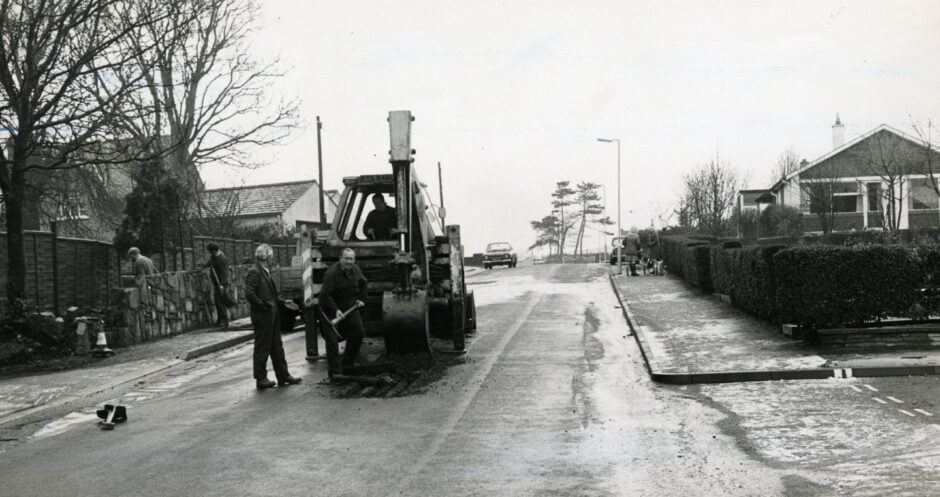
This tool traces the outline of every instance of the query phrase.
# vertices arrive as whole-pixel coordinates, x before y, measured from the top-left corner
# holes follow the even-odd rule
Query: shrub
[[[710,245],[690,245],[685,248],[683,255],[682,266],[685,281],[694,287],[696,287],[708,292],[712,292],[712,285],[710,267]]]
[[[760,237],[797,237],[802,235],[803,231],[802,218],[802,214],[800,210],[791,206],[771,205],[762,211],[757,221],[757,230]]]
[[[683,266],[684,252],[687,247],[698,245],[707,245],[708,242],[689,238],[681,236],[663,236],[661,240],[663,258],[670,272],[684,278],[685,274]]]
[[[73,334],[69,333],[61,323],[55,321],[54,317],[37,314],[29,314],[23,319],[5,319],[0,322],[0,365],[5,365],[22,362],[35,358],[50,358],[71,355],[75,348],[75,340]]]
[[[710,274],[713,291],[721,294],[730,295],[732,286],[731,267],[731,255],[727,249],[738,248],[742,246],[741,242],[736,241],[734,242],[726,242],[710,247]]]
[[[861,323],[890,316],[907,316],[917,300],[919,289],[923,287],[923,265],[912,248],[899,246],[865,245],[846,247],[816,245],[793,247],[779,251],[773,258],[776,283],[776,301],[782,321],[797,324],[807,328],[822,328]]]
[[[756,210],[749,209],[736,213],[734,220],[738,228],[738,233],[742,239],[757,239],[759,232],[759,215]]]

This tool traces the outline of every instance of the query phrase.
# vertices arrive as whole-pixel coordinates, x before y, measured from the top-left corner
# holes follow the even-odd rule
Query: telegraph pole
[[[319,116],[316,116],[317,130],[317,146],[318,158],[319,180],[319,207],[320,217],[319,221],[321,230],[326,229],[325,197],[323,178],[322,145],[321,147],[321,134],[322,124]]]

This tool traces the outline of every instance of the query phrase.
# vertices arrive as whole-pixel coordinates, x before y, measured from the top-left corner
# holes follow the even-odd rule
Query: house
[[[291,227],[297,232],[318,228],[326,228],[320,225],[319,194],[320,188],[316,180],[300,181],[205,190],[200,193],[202,202],[210,216],[222,217],[227,216],[233,218],[234,224],[241,227],[252,227],[270,224],[279,225],[283,231]],[[324,190],[324,202],[327,225],[331,223],[336,211],[339,193],[335,190]]]
[[[842,231],[876,229],[902,229],[940,226],[940,184],[940,150],[919,138],[884,124],[844,143],[844,127],[837,115],[833,129],[833,150],[812,161],[803,161],[797,169],[784,176],[767,191],[759,190],[739,190],[738,208],[756,208],[762,201],[798,208],[803,214],[804,232]]]
[[[45,166],[45,154],[41,152],[34,153],[37,167],[28,172],[23,223],[25,230],[55,231],[61,236],[83,238],[104,241],[111,241],[122,221],[126,197],[133,190],[137,173],[150,163],[147,159],[132,160],[131,157],[140,157],[142,153],[132,140],[115,140],[95,147],[90,146],[70,156],[65,163]],[[196,168],[192,164],[185,165],[166,157],[167,173],[198,189],[204,186]],[[114,159],[117,157],[128,157],[126,162]],[[103,158],[100,163],[96,162],[97,157]]]
[[[740,190],[738,193],[738,198],[736,207],[740,213],[752,210],[760,212],[765,206],[775,204],[775,197],[771,189],[751,189],[749,190]]]

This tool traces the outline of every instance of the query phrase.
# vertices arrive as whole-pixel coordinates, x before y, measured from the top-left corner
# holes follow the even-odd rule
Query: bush
[[[794,247],[779,251],[773,258],[777,288],[776,301],[782,321],[797,324],[807,328],[822,328],[861,323],[890,316],[900,317],[909,315],[912,308],[918,301],[924,280],[922,259],[918,258],[915,250],[909,247],[880,245],[845,247],[819,245]]]
[[[731,253],[726,249],[739,248],[742,246],[741,242],[724,242],[724,243],[710,247],[710,273],[713,290],[714,292],[727,295],[731,294],[732,281],[731,272]]]
[[[791,206],[771,205],[762,211],[757,222],[757,230],[760,237],[797,237],[802,235],[803,231],[802,218],[802,214],[800,210]]]
[[[683,256],[682,267],[685,281],[694,287],[699,288],[707,292],[712,292],[712,286],[710,266],[710,245],[688,245],[684,251]]]
[[[759,232],[759,215],[756,210],[748,209],[735,214],[735,221],[737,225],[739,234],[742,239],[757,239]]]
[[[684,278],[685,274],[683,264],[685,257],[684,252],[686,248],[698,245],[708,245],[708,242],[681,236],[663,236],[660,241],[663,258],[670,272]]]
[[[37,314],[31,314],[21,319],[7,319],[0,321],[0,366],[24,362],[36,358],[53,358],[71,355],[75,349],[74,336],[66,330],[62,323],[56,322],[54,317]]]

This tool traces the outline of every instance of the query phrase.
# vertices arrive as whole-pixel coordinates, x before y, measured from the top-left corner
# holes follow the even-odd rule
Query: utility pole
[[[318,158],[319,180],[319,195],[320,229],[322,230],[326,229],[325,196],[323,178],[323,164],[322,157],[321,134],[322,124],[319,116],[316,116],[317,130],[317,146]]]
[[[444,231],[445,226],[445,222],[446,212],[444,206],[442,180],[441,165],[439,160],[437,164],[438,170],[439,187],[440,203],[440,211],[439,215],[440,219],[442,232]]]

